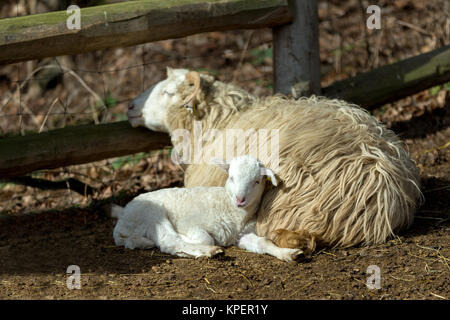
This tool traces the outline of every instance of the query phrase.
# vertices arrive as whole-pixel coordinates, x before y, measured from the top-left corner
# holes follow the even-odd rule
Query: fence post
[[[302,95],[321,94],[320,75],[320,62],[319,49],[318,26],[318,13],[317,0],[290,0],[289,5],[294,15],[294,19],[293,23],[273,28],[274,72],[274,91],[284,94],[291,94],[296,98]]]

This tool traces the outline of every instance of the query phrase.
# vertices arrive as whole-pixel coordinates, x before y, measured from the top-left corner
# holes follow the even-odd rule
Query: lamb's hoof
[[[211,257],[216,257],[223,256],[225,254],[222,248],[220,247],[213,247],[215,248],[211,250]]]
[[[209,258],[218,257],[225,254],[222,248],[218,246],[204,246],[198,251],[194,253],[196,254],[192,256],[195,258]]]

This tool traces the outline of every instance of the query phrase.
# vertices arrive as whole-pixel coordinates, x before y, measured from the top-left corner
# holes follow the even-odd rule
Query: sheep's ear
[[[277,180],[276,180],[274,172],[272,170],[265,167],[262,167],[261,170],[261,175],[266,176],[269,181],[276,187],[277,185]]]
[[[223,159],[213,158],[215,159],[211,159],[211,161],[209,163],[218,167],[224,171],[224,172],[228,173],[228,172],[230,165],[223,160]]]
[[[168,78],[172,77],[174,72],[173,73],[173,69],[168,66],[166,67],[167,73],[167,78]]]
[[[184,107],[191,113],[195,115],[196,111],[195,105],[193,101],[191,101],[189,102],[184,104]]]
[[[200,90],[201,88],[201,78],[199,73],[195,71],[190,71],[186,74],[185,79],[186,83],[187,83],[194,86],[194,88],[191,94],[185,98],[184,102],[184,106],[195,116],[197,116],[195,105],[196,96]]]

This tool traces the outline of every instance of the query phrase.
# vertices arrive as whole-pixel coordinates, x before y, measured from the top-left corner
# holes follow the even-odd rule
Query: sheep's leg
[[[269,234],[268,236],[274,243],[280,247],[287,248],[300,248],[308,255],[312,254],[316,249],[317,247],[321,247],[325,245],[323,241],[318,237],[305,230],[292,231],[284,229],[277,229]]]
[[[257,224],[253,221],[247,225],[244,231],[241,235],[238,241],[237,245],[241,248],[246,250],[260,254],[268,254],[273,256],[281,260],[286,261],[293,261],[297,259],[303,255],[303,251],[298,249],[282,248],[278,247],[271,241],[263,237],[257,236],[255,232],[255,224]]]

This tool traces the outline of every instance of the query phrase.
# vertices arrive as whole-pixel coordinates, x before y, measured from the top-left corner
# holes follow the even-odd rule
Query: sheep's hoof
[[[295,261],[300,261],[304,259],[305,257],[305,253],[301,250],[296,250],[292,255],[292,260]]]
[[[303,250],[297,249],[285,249],[285,250],[281,256],[278,258],[286,262],[304,262],[307,258],[307,256]]]
[[[311,261],[311,254],[307,254],[309,253],[302,250],[297,250],[297,252],[294,252],[292,255],[292,257],[293,261],[300,262],[307,262]]]

